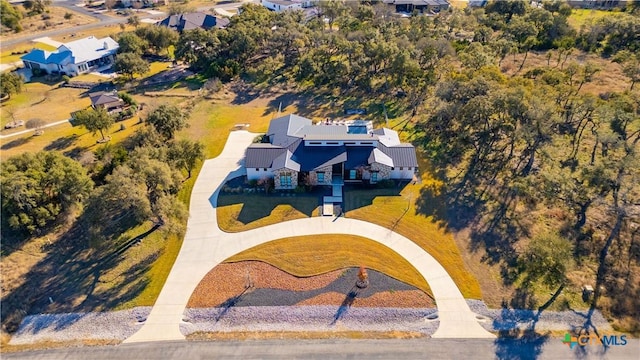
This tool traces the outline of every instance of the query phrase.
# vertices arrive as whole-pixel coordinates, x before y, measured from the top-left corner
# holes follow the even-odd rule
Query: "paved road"
[[[403,340],[294,340],[191,342],[184,341],[153,343],[126,344],[117,346],[73,348],[17,353],[2,353],[3,360],[21,360],[25,359],[44,360],[64,359],[68,360],[155,359],[171,360],[202,359],[285,359],[325,360],[330,359],[476,359],[508,359],[512,360],[525,359],[614,359],[618,360],[635,359],[640,351],[640,341],[636,339],[632,340],[625,346],[610,347],[604,354],[601,347],[593,346],[577,347],[571,350],[557,338],[550,338],[545,341],[536,341],[532,342],[480,339],[425,339]]]
[[[0,139],[3,139],[34,132],[35,132],[35,129],[26,129],[28,130],[23,130],[16,132],[4,135],[0,135]],[[65,120],[62,120],[47,124],[42,127],[43,129],[46,128],[59,125],[62,124],[69,123],[69,119]]]
[[[327,234],[348,234],[362,236],[378,242],[392,249],[412,264],[425,279],[431,288],[438,309],[439,327],[433,337],[456,338],[485,338],[494,336],[482,328],[456,285],[444,268],[429,254],[409,239],[383,227],[355,219],[324,217],[315,217],[289,221],[239,233],[226,233],[220,230],[217,224],[216,206],[219,189],[225,180],[243,175],[241,163],[246,148],[257,135],[246,131],[230,132],[224,151],[216,158],[205,161],[192,191],[187,229],[182,247],[164,286],[151,312],[142,328],[124,342],[175,340],[184,338],[179,328],[187,302],[200,281],[210,270],[232,255],[266,242],[286,237]]]

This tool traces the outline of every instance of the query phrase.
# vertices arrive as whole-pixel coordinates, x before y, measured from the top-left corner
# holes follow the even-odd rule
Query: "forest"
[[[143,28],[120,34],[121,51],[140,56],[145,52],[164,53],[171,45],[176,59],[186,63],[206,81],[243,81],[260,90],[284,85],[301,92],[359,101],[382,124],[386,117],[395,119],[394,127],[419,148],[429,168],[441,183],[422,193],[425,209],[432,200],[446,203],[446,212],[433,208],[429,216],[452,231],[469,230],[468,251],[484,251],[483,261],[501,268],[501,281],[515,290],[506,306],[545,310],[568,288],[578,293],[583,285],[590,284],[595,290],[587,306],[603,311],[617,330],[640,333],[640,130],[640,93],[635,85],[640,79],[640,8],[632,5],[577,27],[569,22],[573,9],[563,2],[544,2],[539,8],[522,1],[491,1],[483,8],[450,9],[433,16],[394,17],[391,7],[376,1],[324,1],[319,4],[319,16],[308,16],[301,12],[275,13],[247,3],[226,29],[191,30],[169,40]],[[99,167],[88,170],[94,179],[81,181],[83,196],[43,205],[48,222],[73,204],[110,213],[125,200],[137,220],[154,217],[160,227],[173,218],[184,219],[184,209],[170,206],[180,177],[166,163],[177,165],[192,144],[180,144],[157,127],[131,141],[126,151],[103,150],[97,155]],[[28,232],[33,230],[31,215],[6,216],[22,199],[3,197],[3,217]],[[5,180],[14,172],[24,171],[19,158],[3,166],[2,193],[16,193]],[[625,88],[603,89],[593,79],[612,75],[614,67],[623,80]],[[87,227],[93,235],[105,231],[94,222]],[[89,181],[102,185],[90,193]],[[137,178],[134,188],[124,182]]]

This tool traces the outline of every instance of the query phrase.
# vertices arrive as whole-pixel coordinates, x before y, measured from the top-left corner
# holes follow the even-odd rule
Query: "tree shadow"
[[[540,316],[541,311],[536,312],[529,310],[511,309],[503,300],[502,309],[499,317],[494,320],[493,325],[494,329],[498,329],[498,336],[494,343],[496,351],[496,358],[501,359],[536,359],[541,355],[544,345],[550,338],[550,334],[540,334],[536,332],[535,328]],[[521,305],[526,302],[530,301],[530,293],[524,293],[515,297],[511,305]]]
[[[4,294],[1,312],[3,329],[11,333],[16,331],[24,316],[28,314],[55,314],[114,310],[118,306],[135,298],[148,286],[150,280],[145,275],[160,253],[156,252],[136,261],[134,265],[115,279],[104,279],[103,275],[121,263],[127,250],[157,230],[157,225],[131,238],[124,238],[89,248],[85,239],[90,237],[86,229],[79,218],[74,225],[52,246],[48,253],[24,275],[22,284],[10,292]],[[64,329],[83,317],[77,314],[72,316],[60,317],[48,326],[57,330]],[[25,324],[34,328],[29,331],[42,330],[43,325]],[[110,285],[98,287],[98,284],[106,282]]]
[[[32,136],[28,136],[26,137],[22,137],[5,143],[0,146],[1,151],[2,150],[7,150],[27,144],[34,137]]]
[[[67,148],[76,143],[79,137],[77,134],[73,134],[65,136],[56,139],[49,144],[44,147],[44,150],[49,151],[53,151],[55,150],[60,151]]]
[[[335,325],[338,321],[342,319],[348,310],[353,304],[360,290],[357,286],[354,286],[347,294],[335,315],[333,320],[330,325]]]

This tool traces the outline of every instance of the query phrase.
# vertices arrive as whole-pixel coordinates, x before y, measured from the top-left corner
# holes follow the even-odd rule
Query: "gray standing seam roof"
[[[392,159],[395,167],[418,167],[416,152],[414,147],[410,144],[402,144],[398,146],[387,147],[380,144],[377,148],[387,155]]]
[[[269,144],[252,144],[247,148],[245,162],[245,167],[250,168],[271,168],[274,160],[284,153],[286,153],[287,149],[279,147],[274,146]]]

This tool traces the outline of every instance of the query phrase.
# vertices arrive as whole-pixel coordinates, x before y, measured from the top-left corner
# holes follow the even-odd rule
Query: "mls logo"
[[[569,349],[573,349],[578,343],[578,341],[577,337],[571,336],[569,333],[565,333],[565,336],[562,342],[564,344],[565,344],[571,348]]]

